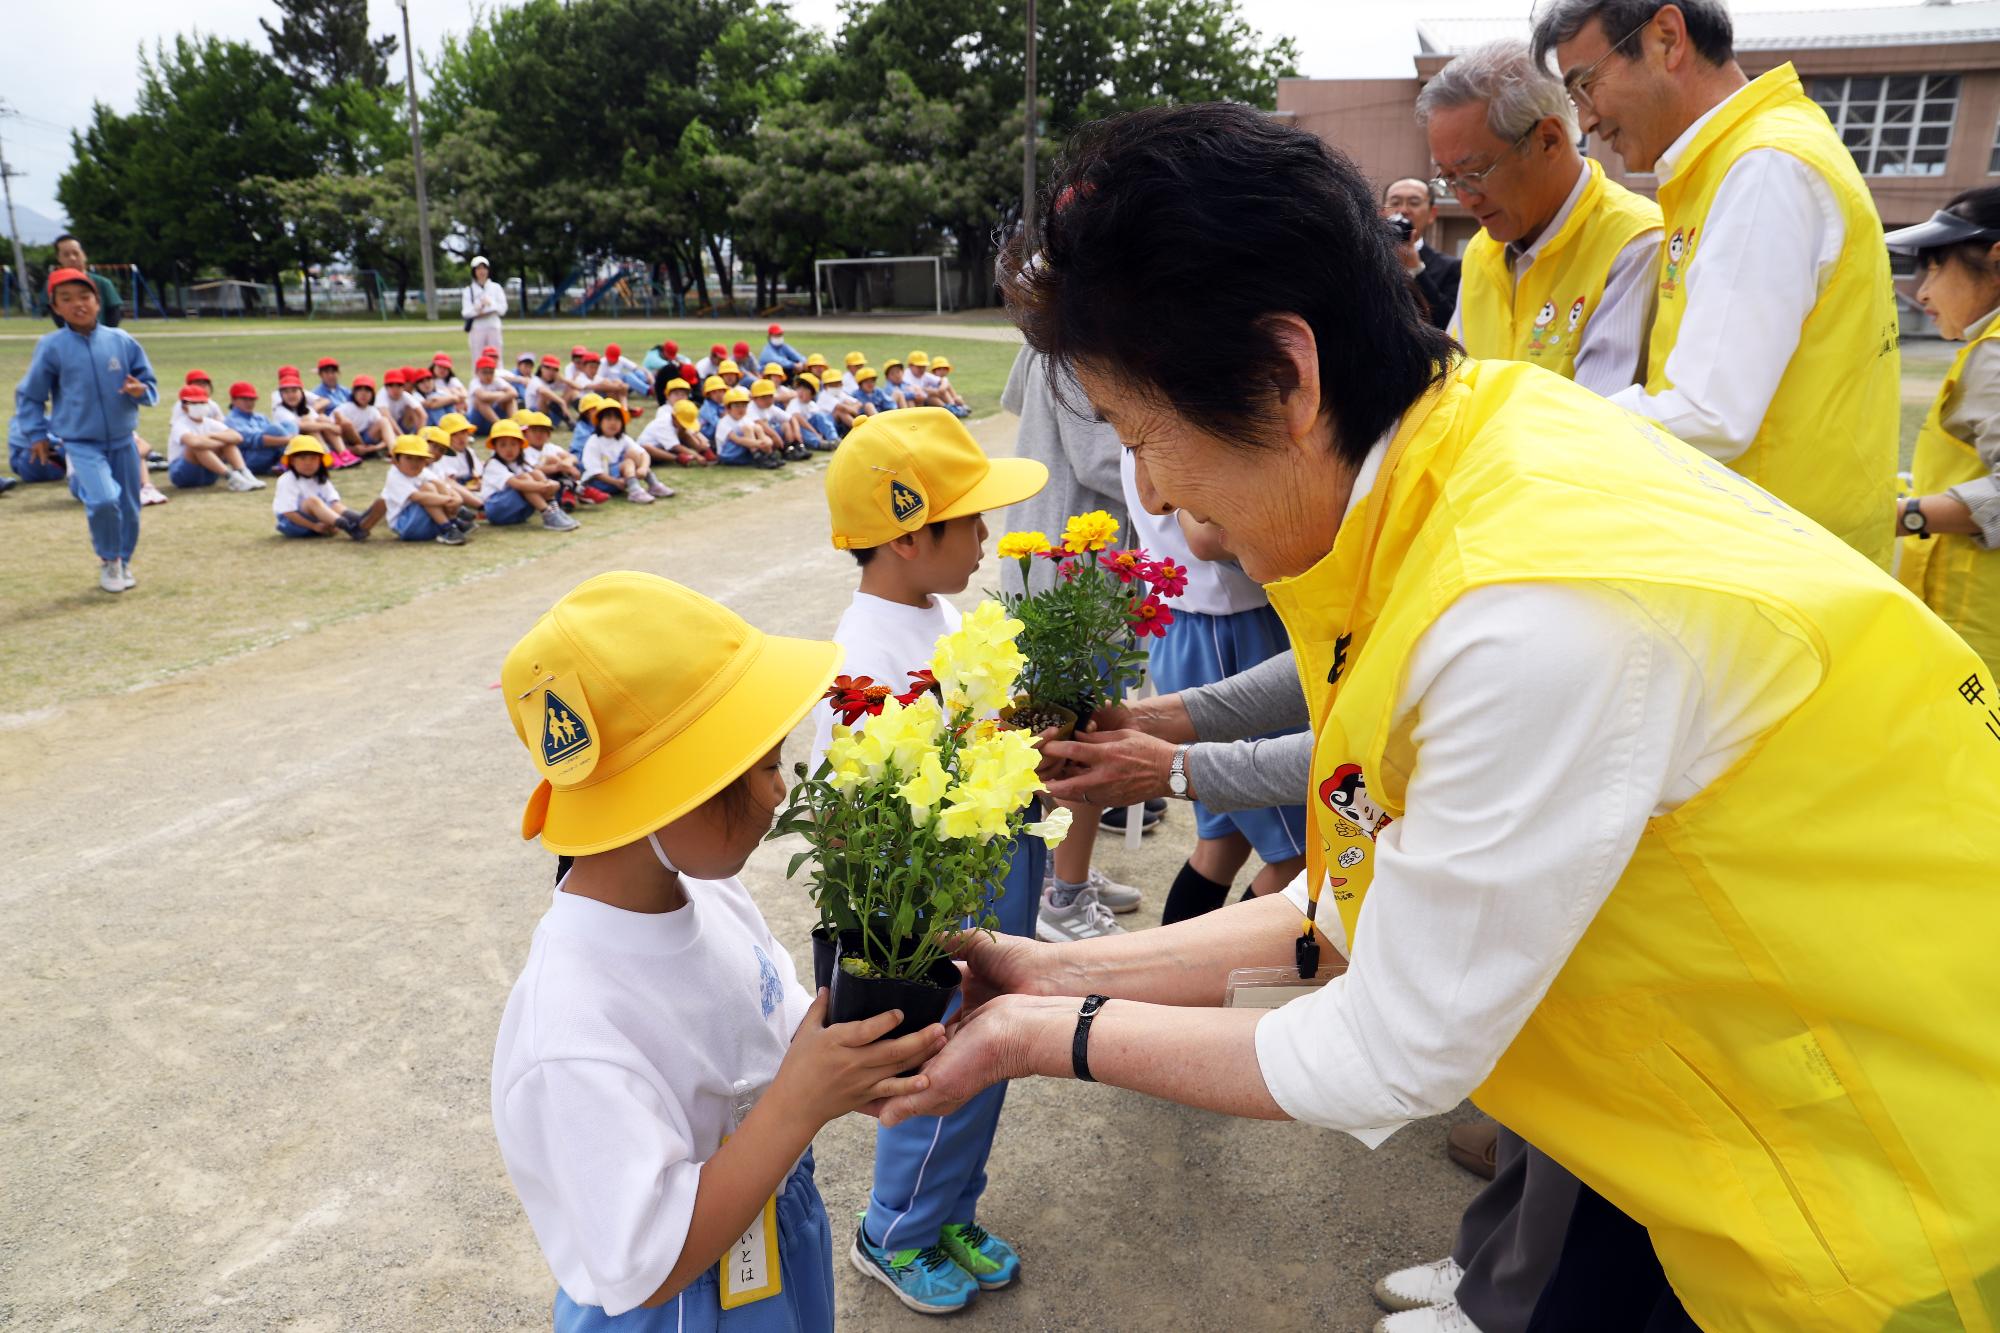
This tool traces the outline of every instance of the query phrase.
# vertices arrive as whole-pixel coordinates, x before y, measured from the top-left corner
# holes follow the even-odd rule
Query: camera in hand
[[[1396,236],[1399,243],[1407,243],[1411,240],[1413,233],[1413,226],[1410,220],[1400,212],[1389,216],[1386,220],[1389,226]]]

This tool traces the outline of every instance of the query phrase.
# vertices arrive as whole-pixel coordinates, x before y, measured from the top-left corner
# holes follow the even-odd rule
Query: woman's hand
[[[1041,994],[1052,982],[1053,972],[1050,955],[1057,946],[1026,938],[971,929],[952,940],[952,952],[961,969],[963,1011],[968,1013],[1003,994]]]
[[[1048,784],[1049,795],[1059,800],[1079,801],[1098,806],[1125,806],[1169,793],[1168,780],[1176,744],[1136,730],[1090,731],[1068,742],[1055,742],[1044,747],[1045,754],[1069,765],[1068,775]]]
[[[823,1025],[830,994],[822,987],[796,1031],[770,1092],[787,1110],[814,1128],[853,1110],[873,1111],[883,1099],[920,1093],[927,1088],[926,1076],[896,1077],[897,1071],[918,1066],[945,1048],[945,1028],[935,1024],[908,1036],[891,1041],[880,1040],[901,1021],[901,1012],[893,1011],[855,1022]]]
[[[1031,1012],[1051,1002],[1037,998],[1011,995],[998,997],[962,1015],[955,1023],[949,1044],[924,1066],[921,1076],[928,1086],[892,1097],[880,1110],[881,1124],[889,1127],[916,1116],[942,1116],[958,1109],[979,1093],[996,1083],[1033,1073],[1027,1061],[1028,1018]],[[1054,1002],[1067,1006],[1069,1000]]]

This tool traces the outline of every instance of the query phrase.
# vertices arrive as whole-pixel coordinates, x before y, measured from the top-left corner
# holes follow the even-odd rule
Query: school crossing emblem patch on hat
[[[580,682],[572,672],[550,678],[521,702],[529,735],[539,738],[530,748],[539,769],[552,784],[563,786],[575,785],[591,775],[602,749],[596,742],[596,727]]]
[[[913,531],[923,525],[928,508],[928,499],[918,487],[897,477],[891,477],[888,482],[887,493],[889,509],[896,523],[906,531]]]

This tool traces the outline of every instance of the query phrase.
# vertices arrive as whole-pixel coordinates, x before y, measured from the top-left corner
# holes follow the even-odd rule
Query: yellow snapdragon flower
[[[1021,833],[1041,838],[1048,848],[1053,849],[1065,841],[1072,823],[1072,812],[1067,808],[1059,806],[1053,809],[1044,819],[1023,825]]]
[[[1027,660],[1014,643],[1023,623],[1007,616],[1004,607],[990,599],[981,602],[965,619],[959,631],[939,637],[933,652],[932,671],[943,692],[945,708],[954,716],[967,711],[979,714],[996,712],[1010,704],[1013,688]]]
[[[917,772],[898,789],[898,794],[910,808],[912,818],[918,826],[930,823],[933,811],[945,796],[950,784],[950,776],[942,767],[938,750],[932,747],[921,755]]]

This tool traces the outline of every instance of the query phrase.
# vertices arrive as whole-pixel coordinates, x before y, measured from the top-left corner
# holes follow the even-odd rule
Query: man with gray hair
[[[1765,488],[1886,568],[1895,538],[1895,459],[1900,391],[1896,309],[1879,213],[1855,163],[1823,112],[1809,100],[1789,62],[1749,80],[1734,58],[1731,18],[1720,0],[1549,0],[1534,20],[1533,58],[1545,65],[1552,55],[1584,128],[1620,151],[1628,170],[1656,172],[1665,233],[1645,381],[1612,397]]]
[[[1555,371],[1606,397],[1641,379],[1661,233],[1659,206],[1607,179],[1600,165],[1578,153],[1572,108],[1562,84],[1533,62],[1526,41],[1493,42],[1461,55],[1443,68],[1420,93],[1416,109],[1438,174],[1433,186],[1460,201],[1482,225],[1464,253],[1457,303],[1449,328],[1474,358],[1525,360]]]

